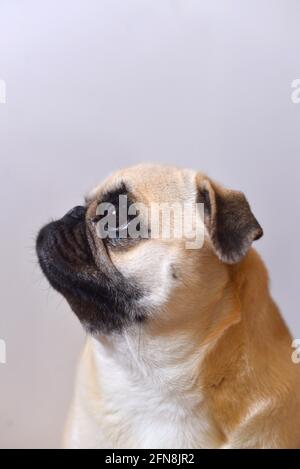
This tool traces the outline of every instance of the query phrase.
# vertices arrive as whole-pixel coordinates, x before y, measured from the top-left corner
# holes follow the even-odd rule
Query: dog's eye
[[[136,215],[132,215],[128,213],[129,206],[127,196],[120,195],[119,199],[117,204],[114,204],[105,202],[100,203],[97,208],[96,215],[93,220],[94,223],[97,223],[97,231],[100,236],[105,239],[108,238],[112,240],[124,239],[128,238],[128,228],[131,222],[135,219]]]

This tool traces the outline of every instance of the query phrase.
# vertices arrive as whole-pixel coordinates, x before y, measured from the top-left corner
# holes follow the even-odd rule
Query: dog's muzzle
[[[50,223],[41,229],[37,237],[36,246],[38,256],[42,269],[52,262],[66,264],[71,264],[74,269],[77,265],[83,262],[88,263],[92,261],[92,257],[87,238],[85,227],[85,208],[81,206],[77,206],[72,209],[63,217],[59,220]]]
[[[103,256],[102,262],[96,264],[89,242],[86,219],[86,209],[81,206],[76,206],[60,219],[50,223],[41,229],[38,235],[36,243],[36,250],[41,268],[52,287],[62,294],[67,300],[73,310],[88,331],[93,333],[119,331],[133,322],[140,321],[145,318],[145,312],[135,306],[143,294],[134,281],[124,278],[117,269],[113,267],[109,260],[111,268],[107,268],[107,256]]]

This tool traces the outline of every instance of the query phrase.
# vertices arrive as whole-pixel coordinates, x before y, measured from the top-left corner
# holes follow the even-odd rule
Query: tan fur
[[[113,263],[124,273],[135,270],[142,283],[148,283],[146,260],[139,260],[156,249],[175,264],[178,279],[168,287],[165,300],[145,325],[133,327],[121,337],[115,336],[89,338],[80,364],[74,401],[67,427],[64,445],[68,447],[98,447],[137,448],[155,444],[155,429],[168,428],[168,420],[173,418],[180,434],[184,422],[186,435],[170,438],[169,446],[162,440],[159,447],[177,447],[278,448],[300,448],[300,368],[291,361],[291,336],[269,294],[268,276],[260,256],[251,248],[241,262],[230,265],[219,260],[207,235],[203,249],[186,251],[183,241],[170,241],[150,240],[127,250],[110,253]],[[142,202],[188,200],[195,198],[197,189],[206,176],[168,167],[142,165],[119,172],[93,191],[89,199],[89,215],[93,215],[100,193],[124,179]],[[111,389],[130,390],[127,396],[115,396]],[[157,424],[152,422],[150,415],[161,407]],[[192,431],[198,424],[199,431]],[[114,381],[120,384],[114,389]],[[118,404],[124,400],[124,408]]]

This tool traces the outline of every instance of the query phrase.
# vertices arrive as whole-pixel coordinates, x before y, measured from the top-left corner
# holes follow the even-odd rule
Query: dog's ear
[[[223,262],[230,263],[234,263],[239,262],[249,249],[253,241],[258,239],[263,236],[263,231],[261,227],[251,211],[250,207],[243,193],[236,191],[225,189],[206,178],[201,178],[198,184],[198,202],[204,203],[204,221],[213,246],[218,256]]]

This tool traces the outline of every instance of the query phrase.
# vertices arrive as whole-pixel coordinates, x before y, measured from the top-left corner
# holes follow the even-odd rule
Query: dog
[[[74,396],[64,434],[63,447],[71,448],[300,448],[300,369],[291,359],[292,338],[269,292],[267,270],[252,244],[264,234],[243,193],[226,189],[201,172],[158,165],[142,164],[116,172],[87,195],[84,206],[77,206],[60,219],[43,227],[38,234],[36,246],[40,266],[51,285],[64,296],[87,332],[87,340],[79,363]],[[102,202],[117,207],[121,196],[127,196],[132,203],[140,203],[147,208],[153,203],[191,203],[202,208],[203,241],[200,248],[187,250],[185,238],[152,237],[146,225],[147,237],[120,237],[123,227],[115,226],[116,237],[100,236],[97,226],[102,218],[97,209]],[[124,226],[127,231],[132,218]]]

